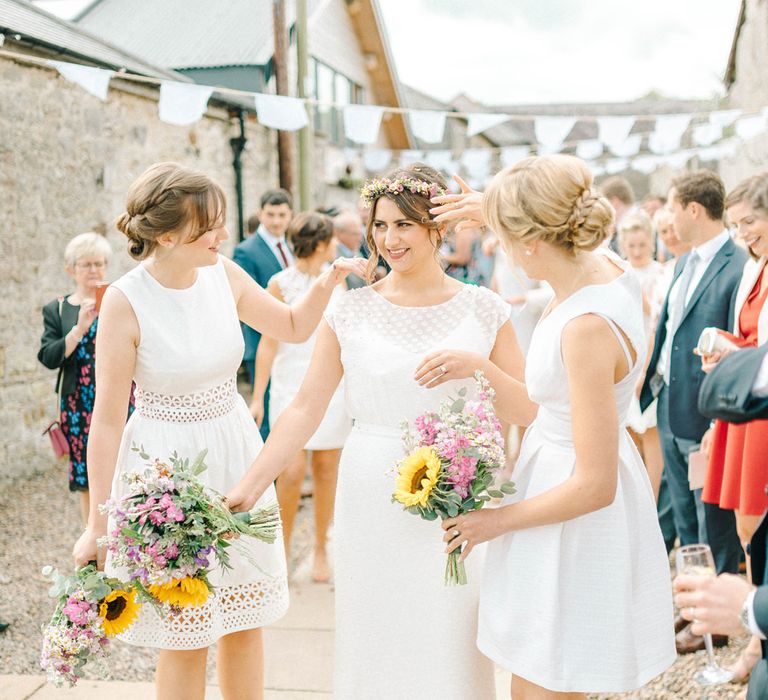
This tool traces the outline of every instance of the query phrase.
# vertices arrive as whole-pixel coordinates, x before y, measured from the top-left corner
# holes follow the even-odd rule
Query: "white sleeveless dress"
[[[563,692],[624,692],[641,686],[668,668],[676,658],[670,571],[651,486],[644,465],[624,426],[645,353],[644,323],[639,284],[633,274],[626,272],[611,283],[582,288],[553,309],[535,328],[528,356],[525,380],[531,399],[540,405],[538,415],[526,433],[512,478],[518,491],[504,500],[509,504],[544,493],[572,476],[575,461],[567,374],[561,356],[561,333],[568,322],[581,315],[596,314],[608,320],[623,345],[617,326],[624,332],[638,355],[628,375],[614,387],[620,426],[618,477],[616,500],[608,507],[565,522],[516,531],[490,542],[481,594],[478,646],[484,654],[512,673],[551,690]]]
[[[355,424],[342,452],[337,492],[334,530],[336,630],[334,696],[336,700],[460,700],[494,698],[493,668],[476,649],[477,605],[483,558],[478,550],[468,562],[468,586],[444,586],[445,547],[439,522],[426,522],[392,503],[396,462],[404,456],[400,425],[425,411],[436,409],[441,400],[464,386],[473,389],[472,380],[448,382],[432,390],[419,387],[412,375],[426,354],[443,349],[462,349],[488,356],[495,343],[497,331],[509,319],[509,308],[493,291],[466,285],[451,300],[436,306],[412,308],[393,305],[368,286],[345,293],[327,319],[338,338],[345,375],[346,404]]]
[[[166,458],[174,451],[191,459],[206,448],[208,469],[200,478],[223,494],[235,486],[254,460],[263,443],[246,404],[236,390],[235,375],[243,354],[243,340],[234,299],[222,259],[215,265],[198,269],[197,281],[188,289],[168,289],[155,280],[141,264],[112,284],[127,297],[139,322],[140,335],[134,379],[136,383],[136,409],[124,429],[111,494],[118,497],[128,489],[121,475],[146,468],[144,462],[130,447],[140,444],[151,457]],[[251,561],[239,554],[235,546],[230,549],[233,569],[222,575],[216,568],[209,577],[216,590],[206,604],[161,618],[150,605],[143,605],[138,621],[119,638],[129,643],[166,649],[190,649],[207,647],[223,635],[268,624],[283,616],[288,606],[288,590],[282,537],[272,545],[248,538],[246,543]],[[264,505],[276,500],[274,486],[269,487],[258,503]],[[113,567],[108,556],[105,570],[118,577],[123,573]]]
[[[272,366],[269,415],[271,424],[275,424],[278,418],[296,396],[309,367],[316,340],[316,330],[309,339],[303,343],[280,343]],[[329,450],[342,448],[351,428],[351,420],[345,410],[343,380],[331,399],[322,421],[303,449],[310,450]],[[316,278],[300,271],[296,267],[291,266],[273,276],[272,280],[277,283],[284,301],[289,304],[297,302],[307,294]],[[342,288],[338,286],[334,289],[328,309],[332,309],[334,305],[343,294]]]

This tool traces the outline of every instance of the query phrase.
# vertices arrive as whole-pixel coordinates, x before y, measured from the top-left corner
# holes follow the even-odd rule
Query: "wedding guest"
[[[337,243],[337,250],[340,257],[355,257],[362,254],[363,230],[363,224],[361,218],[355,211],[345,210],[333,217],[333,230]],[[366,281],[362,278],[355,275],[348,275],[346,283],[349,288],[358,288],[366,285]]]
[[[248,217],[246,224],[246,239],[256,233],[260,225],[260,218],[258,214],[253,214]]]
[[[460,230],[449,230],[442,244],[440,254],[445,268],[445,272],[448,276],[465,283],[487,286],[490,281],[483,278],[483,272],[478,262],[478,251],[481,247],[482,243],[481,239],[482,235],[480,229],[464,228]]]
[[[523,385],[481,358],[450,350],[430,356],[417,373],[430,380],[439,366],[456,367],[462,377],[481,367],[497,391],[496,406],[500,417],[530,425],[512,478],[519,492],[504,499],[501,506],[467,513],[443,522],[449,552],[463,546],[462,558],[470,557],[477,544],[490,540],[481,592],[478,645],[482,652],[512,673],[511,695],[517,700],[563,697],[585,699],[588,692],[624,692],[640,687],[669,667],[675,660],[669,569],[650,483],[624,423],[646,352],[639,282],[618,257],[601,247],[613,224],[613,209],[593,186],[591,171],[583,161],[568,155],[529,157],[496,175],[484,197],[470,191],[437,198],[439,218],[484,218],[530,277],[548,281],[555,296],[533,334]],[[530,400],[540,405],[531,423]]]
[[[610,249],[617,253],[621,253],[617,234],[623,218],[635,208],[635,196],[632,188],[629,182],[624,177],[618,176],[612,176],[603,181],[599,187],[600,190],[610,203],[615,212],[615,221],[611,233],[606,242]]]
[[[336,615],[334,693],[335,700],[359,700],[363,698],[459,700],[494,697],[493,667],[476,648],[476,611],[480,572],[471,562],[467,585],[450,588],[444,585],[445,556],[435,542],[440,526],[416,518],[391,503],[394,465],[403,457],[401,426],[464,388],[473,396],[474,380],[451,381],[432,391],[415,382],[413,373],[423,356],[444,346],[471,351],[494,362],[511,375],[521,378],[523,361],[510,324],[508,306],[488,289],[458,282],[445,274],[436,255],[446,230],[430,216],[430,197],[445,190],[444,177],[426,165],[418,164],[367,183],[362,192],[371,208],[367,234],[372,275],[378,252],[392,269],[380,282],[345,293],[320,327],[311,365],[296,397],[275,425],[266,446],[241,483],[227,496],[230,503],[245,510],[289,462],[319,425],[338,384],[344,375],[346,404],[355,424],[342,452],[334,527]],[[453,366],[438,371],[447,381],[457,378]],[[427,666],[413,662],[426,654],[430,657]]]
[[[709,455],[705,486],[702,493],[702,500],[735,512],[737,532],[745,553],[754,534],[768,509],[768,497],[764,488],[768,482],[768,457],[765,452],[768,441],[768,419],[739,424],[718,420],[702,439],[702,447]],[[728,196],[726,203],[728,219],[737,229],[738,235],[747,246],[752,258],[746,263],[735,299],[733,334],[743,346],[764,345],[768,339],[768,275],[765,271],[768,254],[768,173],[761,173],[740,183]],[[752,667],[761,655],[759,638],[753,637],[748,647],[742,652],[733,669],[737,680],[745,682]],[[702,356],[703,371],[708,371],[722,358],[723,352]]]
[[[665,248],[669,254],[662,264],[662,274],[658,277],[656,288],[652,291],[653,302],[660,308],[668,294],[674,275],[675,267],[679,258],[690,251],[691,247],[690,243],[684,243],[677,236],[674,230],[672,211],[665,206],[658,210],[654,218],[654,227],[657,239]],[[666,473],[663,469],[657,499],[657,506],[659,518],[659,522],[668,552],[671,552],[677,539],[677,533],[669,490]],[[655,397],[646,410],[657,412],[658,401]],[[685,625],[685,620],[678,619],[677,626],[681,628]],[[652,343],[655,336],[655,330],[650,339]]]
[[[309,451],[313,477],[313,499],[315,523],[315,544],[312,577],[315,582],[329,582],[331,574],[327,551],[327,532],[333,515],[338,465],[342,447],[352,426],[344,405],[343,386],[340,385],[332,397],[322,423],[277,479],[276,486],[282,516],[286,559],[290,562],[290,541],[307,465]],[[304,297],[327,265],[335,259],[338,249],[334,235],[337,228],[330,218],[321,214],[301,213],[293,219],[287,232],[296,260],[293,266],[275,275],[268,284],[267,291],[278,300],[291,304]],[[316,338],[315,333],[302,344],[280,343],[269,337],[262,337],[256,357],[256,376],[251,411],[259,424],[264,412],[264,394],[271,377],[270,414],[274,423],[294,398],[309,367]],[[330,309],[342,292],[341,287],[333,292]]]
[[[657,297],[658,281],[663,271],[663,266],[653,258],[654,248],[654,233],[651,220],[641,209],[623,218],[618,232],[620,249],[640,283],[643,297],[644,321],[647,344],[647,358],[651,354],[655,329],[663,299]],[[645,411],[641,411],[638,398],[645,375],[641,372],[636,389],[636,396],[630,405],[628,425],[635,435],[654,491],[654,496],[658,497],[663,466],[663,461],[657,427],[656,406],[655,402],[650,404]]]
[[[65,271],[74,282],[75,292],[52,300],[42,308],[44,328],[37,359],[48,368],[58,370],[55,390],[58,395],[58,419],[69,446],[69,490],[80,494],[80,509],[82,521],[86,522],[89,510],[89,488],[87,464],[87,450],[95,393],[95,340],[98,323],[95,306],[96,288],[105,281],[107,266],[112,251],[109,242],[101,235],[91,232],[80,234],[71,239],[64,251]],[[132,410],[132,400],[126,401],[128,416]]]
[[[701,504],[701,489],[691,490],[688,479],[688,455],[698,449],[710,422],[697,411],[697,399],[704,373],[692,353],[704,328],[710,326],[727,328],[731,308],[731,297],[740,279],[747,254],[734,244],[723,224],[725,189],[719,177],[710,171],[698,171],[674,179],[667,203],[672,212],[674,231],[681,241],[692,244],[692,251],[681,258],[675,269],[675,277],[661,311],[653,349],[640,399],[641,409],[645,410],[656,396],[658,400],[658,426],[664,458],[664,466],[678,536],[682,545],[705,542],[711,545],[718,573],[738,571],[741,550],[736,530],[734,513],[712,504]],[[678,633],[677,648],[679,653],[689,653],[704,648],[704,639],[691,634],[689,625]],[[727,639],[715,637],[715,645],[727,644]],[[677,627],[682,629],[684,622],[679,621]]]
[[[658,211],[666,206],[666,199],[663,195],[651,193],[645,196],[642,201],[640,207],[648,216],[652,220]]]
[[[129,254],[140,263],[111,285],[104,296],[97,349],[97,393],[88,452],[91,505],[87,528],[73,548],[77,567],[96,559],[102,565],[105,552],[100,543],[107,530],[106,518],[98,508],[110,497],[120,499],[130,487],[125,477],[147,467],[132,445],[141,445],[153,458],[164,459],[174,452],[191,459],[205,449],[207,468],[199,477],[220,494],[232,489],[262,446],[261,439],[247,406],[236,390],[235,375],[244,351],[239,321],[286,342],[303,342],[312,334],[334,289],[348,272],[362,270],[360,262],[339,260],[318,278],[309,294],[293,306],[284,305],[263,290],[246,272],[217,252],[229,235],[225,226],[226,204],[222,189],[203,174],[172,163],[159,163],[149,168],[129,188],[125,210],[115,224],[128,240]],[[226,700],[256,700],[263,697],[263,660],[261,627],[280,618],[289,606],[284,553],[280,535],[274,545],[250,538],[230,553],[231,569],[207,573],[215,592],[203,605],[157,610],[151,605],[143,605],[136,622],[119,638],[126,642],[160,649],[155,673],[157,700],[204,697],[208,646],[217,642],[219,689]],[[136,410],[125,426],[123,416],[134,376],[136,381]],[[262,489],[264,506],[276,500],[272,484]],[[111,576],[122,577],[107,554],[105,569]]]
[[[292,217],[292,201],[289,193],[281,189],[266,191],[261,198],[261,206],[258,216],[260,222],[255,234],[238,244],[234,249],[233,260],[249,274],[264,289],[273,275],[293,264],[293,255],[285,238],[285,234]],[[242,328],[245,341],[243,361],[248,372],[249,380],[253,385],[255,377],[255,357],[261,335],[258,331],[244,324]],[[268,400],[265,396],[265,414],[262,419],[260,429],[263,439],[269,434],[269,421]]]

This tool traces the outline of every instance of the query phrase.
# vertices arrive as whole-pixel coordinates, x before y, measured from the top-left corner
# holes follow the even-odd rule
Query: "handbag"
[[[43,435],[47,434],[49,438],[54,455],[58,459],[68,457],[70,452],[68,441],[59,421],[60,420],[53,420],[42,433]],[[56,408],[58,413],[61,402],[61,390],[62,378],[60,370],[57,380],[57,399]],[[59,297],[58,304],[59,316],[61,316],[63,301],[63,297]]]

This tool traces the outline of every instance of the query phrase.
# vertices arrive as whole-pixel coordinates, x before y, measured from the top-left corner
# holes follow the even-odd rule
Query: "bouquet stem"
[[[459,547],[448,554],[445,569],[445,585],[467,585],[467,580],[466,571],[464,562],[460,558],[463,547]]]

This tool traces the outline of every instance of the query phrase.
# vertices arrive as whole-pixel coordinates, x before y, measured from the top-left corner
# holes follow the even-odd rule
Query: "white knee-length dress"
[[[140,334],[134,378],[136,385],[136,409],[124,428],[112,488],[112,498],[127,492],[123,474],[144,469],[146,464],[130,447],[139,444],[153,458],[165,459],[174,451],[191,459],[206,448],[208,469],[200,477],[223,495],[236,485],[253,462],[263,443],[245,402],[236,390],[235,375],[243,354],[243,339],[235,303],[222,259],[216,265],[198,268],[196,282],[187,289],[166,289],[141,264],[112,284],[126,296],[138,320]],[[216,567],[208,577],[216,589],[206,604],[161,616],[149,605],[143,605],[139,618],[119,639],[133,644],[166,649],[190,649],[206,647],[225,634],[266,625],[281,617],[288,608],[288,589],[282,537],[272,545],[250,538],[240,538],[249,553],[245,558],[234,546],[230,550],[233,568],[222,575]],[[273,486],[269,487],[258,503],[264,505],[277,500]],[[125,574],[113,567],[108,556],[105,570],[118,577]]]
[[[516,531],[490,542],[481,592],[478,646],[484,654],[516,675],[556,692],[621,692],[640,687],[670,666],[675,660],[672,596],[669,565],[659,526],[652,489],[644,465],[624,426],[637,378],[643,367],[645,340],[640,288],[636,278],[627,271],[609,284],[584,287],[558,305],[540,321],[533,335],[526,366],[526,383],[531,399],[540,405],[538,415],[526,433],[513,476],[518,492],[504,500],[507,504],[538,496],[570,478],[575,465],[568,380],[561,353],[561,333],[569,321],[584,314],[598,314],[623,331],[638,355],[628,375],[616,385],[614,393],[620,425],[617,492],[612,505],[569,521]]]

